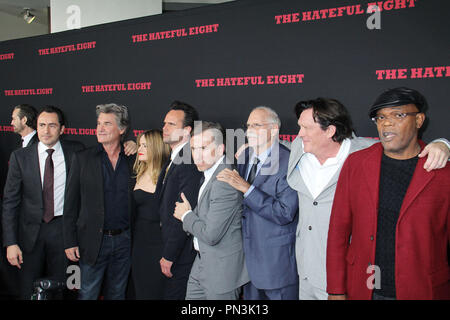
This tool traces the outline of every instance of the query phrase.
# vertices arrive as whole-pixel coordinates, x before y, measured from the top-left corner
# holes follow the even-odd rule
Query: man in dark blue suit
[[[290,151],[277,140],[281,123],[275,111],[267,107],[257,107],[251,112],[247,122],[247,136],[249,148],[242,152],[238,159],[238,171],[225,169],[218,175],[216,179],[226,182],[244,194],[242,227],[243,233],[245,259],[249,275],[251,281],[244,286],[244,300],[298,300],[298,277],[295,256],[295,235],[298,218],[298,198],[294,190],[289,187],[286,180],[287,169]]]

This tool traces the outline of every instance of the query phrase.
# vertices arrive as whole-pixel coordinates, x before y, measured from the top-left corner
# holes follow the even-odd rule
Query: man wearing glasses
[[[296,255],[299,277],[299,300],[323,300],[328,299],[327,286],[327,272],[326,267],[327,239],[331,210],[340,171],[349,154],[370,147],[376,140],[354,136],[351,118],[346,108],[338,101],[334,99],[318,98],[310,101],[301,101],[296,105],[295,109],[300,129],[298,136],[292,144],[287,179],[290,186],[298,192],[299,202],[299,221],[296,234]],[[443,142],[432,143],[424,149],[420,156],[428,156],[426,163],[421,166],[428,170],[438,168],[445,165],[450,152]]]
[[[247,130],[248,148],[239,155],[237,170],[225,169],[218,174],[217,179],[228,183],[244,194],[242,224],[245,259],[250,280],[244,287],[244,300],[298,300],[298,277],[296,267],[294,246],[295,242],[295,232],[298,220],[298,201],[296,192],[289,187],[286,180],[287,167],[290,153],[289,149],[279,143],[278,139],[281,122],[275,111],[267,107],[256,107],[251,112],[246,124]]]
[[[418,91],[406,88],[394,88],[386,91],[379,96],[370,110],[370,116],[376,124],[381,143],[377,143],[369,148],[349,155],[342,168],[336,190],[330,221],[327,250],[327,290],[332,299],[366,299],[383,300],[406,299],[450,299],[450,268],[448,262],[448,246],[450,242],[450,166],[432,171],[423,170],[427,158],[418,157],[426,145],[417,137],[425,120],[426,100]]]

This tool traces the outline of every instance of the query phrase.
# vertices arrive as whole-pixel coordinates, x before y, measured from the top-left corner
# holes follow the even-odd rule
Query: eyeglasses
[[[421,112],[408,112],[404,113],[400,112],[393,112],[388,116],[384,115],[380,115],[372,118],[370,119],[376,124],[380,124],[389,119],[394,122],[396,123],[401,122],[408,116],[416,115],[417,114]]]
[[[244,124],[244,128],[247,129],[259,129],[267,125],[274,124],[272,123],[265,123],[263,124],[256,123],[252,124]]]

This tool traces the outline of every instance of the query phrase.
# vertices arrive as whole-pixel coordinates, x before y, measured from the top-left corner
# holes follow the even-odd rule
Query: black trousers
[[[23,256],[23,263],[19,272],[20,299],[29,300],[33,292],[33,283],[36,279],[43,278],[48,278],[66,283],[66,272],[69,261],[66,257],[63,242],[63,221],[62,217],[57,217],[48,223],[42,223],[40,229],[38,237],[35,245],[31,252],[22,252]]]
[[[166,278],[164,294],[164,300],[185,300],[187,288],[187,284],[192,267],[193,263],[183,264],[175,264],[171,267],[171,272],[173,276],[172,278]]]

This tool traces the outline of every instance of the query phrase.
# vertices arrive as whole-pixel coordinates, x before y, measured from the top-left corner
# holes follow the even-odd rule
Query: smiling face
[[[42,112],[39,116],[37,120],[37,132],[39,140],[45,145],[49,148],[53,147],[58,141],[61,134],[63,134],[65,127],[60,125],[57,113]]]
[[[380,109],[377,113],[377,117],[383,116],[384,120],[382,121],[378,120],[376,124],[380,139],[384,149],[384,153],[388,156],[395,159],[408,159],[413,157],[417,154],[418,148],[418,131],[422,126],[426,116],[422,113],[410,114],[403,118],[397,117],[401,113],[413,113],[419,111],[416,106],[412,104],[407,105]]]
[[[98,142],[105,145],[110,144],[114,144],[120,142],[120,137],[125,131],[125,129],[121,129],[119,128],[115,114],[111,113],[100,113],[97,120],[97,138]]]
[[[327,151],[334,142],[332,138],[335,132],[335,126],[330,126],[325,130],[323,130],[319,123],[314,120],[313,115],[313,108],[310,108],[303,111],[299,117],[298,124],[300,128],[298,134],[302,139],[304,147],[304,152],[313,153],[317,158],[321,158]]]

